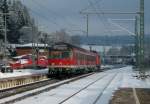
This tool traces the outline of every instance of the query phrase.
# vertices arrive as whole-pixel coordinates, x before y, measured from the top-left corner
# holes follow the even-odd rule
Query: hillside
[[[90,44],[105,45],[121,45],[134,44],[134,37],[130,36],[124,36],[126,35],[122,36],[88,36],[90,37],[82,36],[78,36],[80,37],[79,40],[80,38],[80,43],[83,44]],[[150,43],[149,38],[150,40],[150,35],[146,35],[145,38],[145,43]]]

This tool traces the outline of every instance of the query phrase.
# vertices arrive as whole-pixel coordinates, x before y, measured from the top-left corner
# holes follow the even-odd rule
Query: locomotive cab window
[[[69,58],[70,56],[70,52],[69,51],[65,51],[63,52],[62,53],[62,58]]]
[[[54,59],[61,58],[61,53],[59,52],[51,52],[50,54],[50,58]]]
[[[70,51],[59,51],[61,52],[54,51],[56,52],[51,52],[50,54],[50,58],[53,59],[58,59],[69,58],[71,55]]]

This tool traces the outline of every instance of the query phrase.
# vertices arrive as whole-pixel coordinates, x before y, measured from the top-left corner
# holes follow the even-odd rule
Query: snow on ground
[[[118,88],[123,87],[127,87],[146,88],[150,88],[150,79],[142,80],[136,79],[136,77],[132,77],[138,74],[135,70],[134,72],[131,66],[128,66],[126,67],[105,71],[106,72],[97,73],[93,75],[87,77],[61,86],[54,89],[29,98],[23,100],[15,103],[16,104],[58,104],[62,101],[75,93],[79,91],[91,83],[97,80],[99,81],[96,82],[89,86],[84,90],[74,96],[62,104],[92,104],[99,95],[102,95],[98,100],[96,104],[108,104],[108,103],[111,98],[113,94]],[[110,84],[108,83],[111,82]],[[99,80],[97,79],[101,79]]]
[[[14,72],[12,73],[1,73],[0,71],[0,79],[14,77],[25,76],[35,74],[47,74],[48,72],[48,68],[44,69],[24,69],[14,70]]]
[[[104,69],[109,69],[114,67],[114,65],[101,65],[101,68]]]
[[[143,79],[136,79],[138,78],[134,76],[139,76],[139,72],[134,71],[136,72],[131,72],[123,73],[123,78],[122,82],[123,80],[121,87],[126,88],[130,87],[131,88],[150,88],[150,78],[145,79],[141,80]]]

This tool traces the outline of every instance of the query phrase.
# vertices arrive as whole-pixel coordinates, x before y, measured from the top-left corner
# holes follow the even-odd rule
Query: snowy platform
[[[48,68],[44,69],[39,69],[41,70],[37,69],[24,69],[16,70],[12,73],[1,73],[0,71],[0,79],[9,78],[10,78],[14,77],[12,78],[17,77],[25,76],[34,75],[43,74],[47,74],[48,72]]]
[[[127,67],[120,68],[106,71],[105,72],[97,73],[87,77],[61,86],[54,89],[38,95],[34,96],[28,98],[14,103],[17,104],[108,104],[110,99],[111,99],[113,94],[117,89],[122,88],[150,88],[150,79],[148,78],[144,80],[137,79],[136,77],[133,77],[139,73],[134,71],[133,70],[131,66],[127,66]]]

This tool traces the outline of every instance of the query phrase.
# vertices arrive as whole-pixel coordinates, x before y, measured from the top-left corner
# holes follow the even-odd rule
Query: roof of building
[[[44,44],[34,43],[27,43],[29,44],[25,44],[16,46],[16,48],[26,48],[39,47],[40,48],[44,47],[48,47],[48,44]]]

